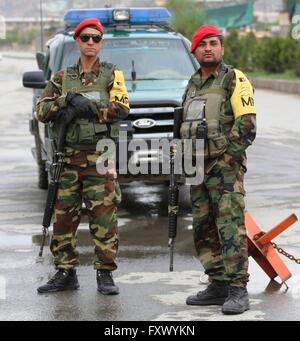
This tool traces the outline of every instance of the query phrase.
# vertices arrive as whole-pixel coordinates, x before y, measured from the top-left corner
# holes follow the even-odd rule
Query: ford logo
[[[134,121],[133,124],[136,128],[151,128],[155,126],[156,124],[156,122],[152,119],[147,118],[143,119],[139,119]]]

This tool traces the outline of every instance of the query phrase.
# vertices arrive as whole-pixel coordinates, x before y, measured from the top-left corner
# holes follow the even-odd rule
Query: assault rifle
[[[175,173],[175,161],[177,152],[177,148],[176,144],[172,144],[170,148],[170,172],[169,195],[169,204],[168,208],[169,220],[169,229],[168,233],[169,239],[168,245],[170,249],[170,265],[169,270],[173,272],[173,266],[174,246],[175,240],[177,233],[177,216],[179,207],[178,204],[179,194],[179,190]],[[183,109],[184,108],[180,107],[175,109],[174,114],[174,125],[173,138],[178,140],[179,136],[180,126],[182,121]]]
[[[53,161],[51,165],[51,169],[50,174],[51,178],[50,183],[48,187],[47,199],[42,223],[43,229],[43,236],[41,246],[40,245],[39,257],[42,257],[44,245],[45,245],[46,238],[48,235],[48,231],[53,213],[60,181],[60,177],[63,170],[64,162],[64,148],[66,135],[69,123],[75,118],[75,114],[68,114],[68,120],[62,120],[60,126],[59,134],[58,139],[53,158]],[[60,115],[63,119],[63,112],[60,112]]]

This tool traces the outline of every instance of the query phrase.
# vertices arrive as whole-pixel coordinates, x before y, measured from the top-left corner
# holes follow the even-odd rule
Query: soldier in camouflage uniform
[[[99,61],[98,55],[103,43],[102,37],[104,30],[100,22],[96,19],[87,19],[80,23],[75,30],[73,35],[81,54],[77,64],[55,74],[48,83],[37,105],[37,114],[40,121],[45,123],[49,121],[50,129],[49,133],[56,141],[61,121],[73,119],[68,127],[65,146],[65,165],[60,181],[54,215],[53,235],[50,247],[58,271],[48,283],[38,288],[38,293],[44,293],[75,289],[79,288],[75,267],[79,265],[77,247],[77,230],[81,217],[82,201],[86,205],[89,221],[90,231],[95,244],[95,256],[94,267],[97,271],[97,277],[98,291],[103,294],[118,294],[119,290],[113,280],[111,272],[117,268],[116,259],[118,247],[118,236],[116,210],[121,199],[121,195],[114,168],[102,175],[97,172],[96,163],[100,156],[100,152],[96,150],[96,145],[99,140],[112,137],[117,129],[118,121],[126,118],[129,113],[128,96],[122,71],[111,64]]]
[[[191,186],[191,195],[193,218],[194,241],[197,254],[209,278],[210,283],[206,290],[187,298],[187,305],[222,305],[223,314],[237,314],[249,309],[249,300],[246,287],[248,279],[248,259],[246,230],[244,220],[244,174],[246,170],[246,148],[253,143],[256,133],[256,114],[254,103],[252,86],[246,77],[242,72],[227,65],[222,61],[224,52],[223,39],[220,31],[214,26],[206,25],[199,28],[193,36],[191,51],[199,62],[202,67],[191,77],[183,98],[184,115],[181,130],[183,136],[189,130],[189,115],[197,112],[199,121],[205,117],[207,124],[207,137],[205,149],[205,173],[203,183],[196,186]]]

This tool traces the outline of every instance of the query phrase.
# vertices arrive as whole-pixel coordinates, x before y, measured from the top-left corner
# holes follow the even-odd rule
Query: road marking
[[[221,307],[215,306],[210,306],[208,307],[202,307],[194,308],[190,310],[184,310],[176,312],[170,312],[159,315],[159,316],[151,321],[254,321],[265,320],[265,313],[261,311],[257,310],[250,310],[238,315],[224,315],[221,311]]]
[[[186,308],[185,302],[187,297],[194,294],[200,290],[204,290],[207,286],[200,287],[199,284],[195,285],[191,288],[181,291],[168,291],[168,293],[167,294],[163,294],[151,295],[152,298],[157,301],[164,305],[169,306],[179,305],[183,306],[183,304]]]
[[[181,309],[180,311],[167,312],[156,317],[153,321],[193,321],[198,320],[207,321],[256,320],[264,320],[265,316],[265,313],[257,309],[248,311],[241,315],[229,316],[223,315],[219,306],[200,307],[188,309],[185,303],[188,296],[206,288],[206,285],[201,284],[199,280],[202,273],[199,271],[190,270],[192,271],[170,272],[134,272],[116,278],[117,283],[132,284],[147,284],[155,282],[160,285],[164,285],[187,286],[182,290],[178,291],[178,289],[173,291],[169,288],[165,290],[166,294],[159,294],[151,295],[151,298],[156,301],[165,306],[170,306]],[[259,299],[250,299],[251,306],[258,305],[263,301]]]
[[[139,272],[131,273],[118,277],[117,280],[118,282],[128,284],[145,284],[159,281],[169,285],[182,285],[195,286],[199,287],[199,279],[202,274],[200,271],[183,271],[179,272]]]

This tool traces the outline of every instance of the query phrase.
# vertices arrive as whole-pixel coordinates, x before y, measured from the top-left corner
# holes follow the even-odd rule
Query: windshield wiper
[[[140,78],[136,80],[164,80],[160,78],[156,78],[150,77],[148,78]]]

